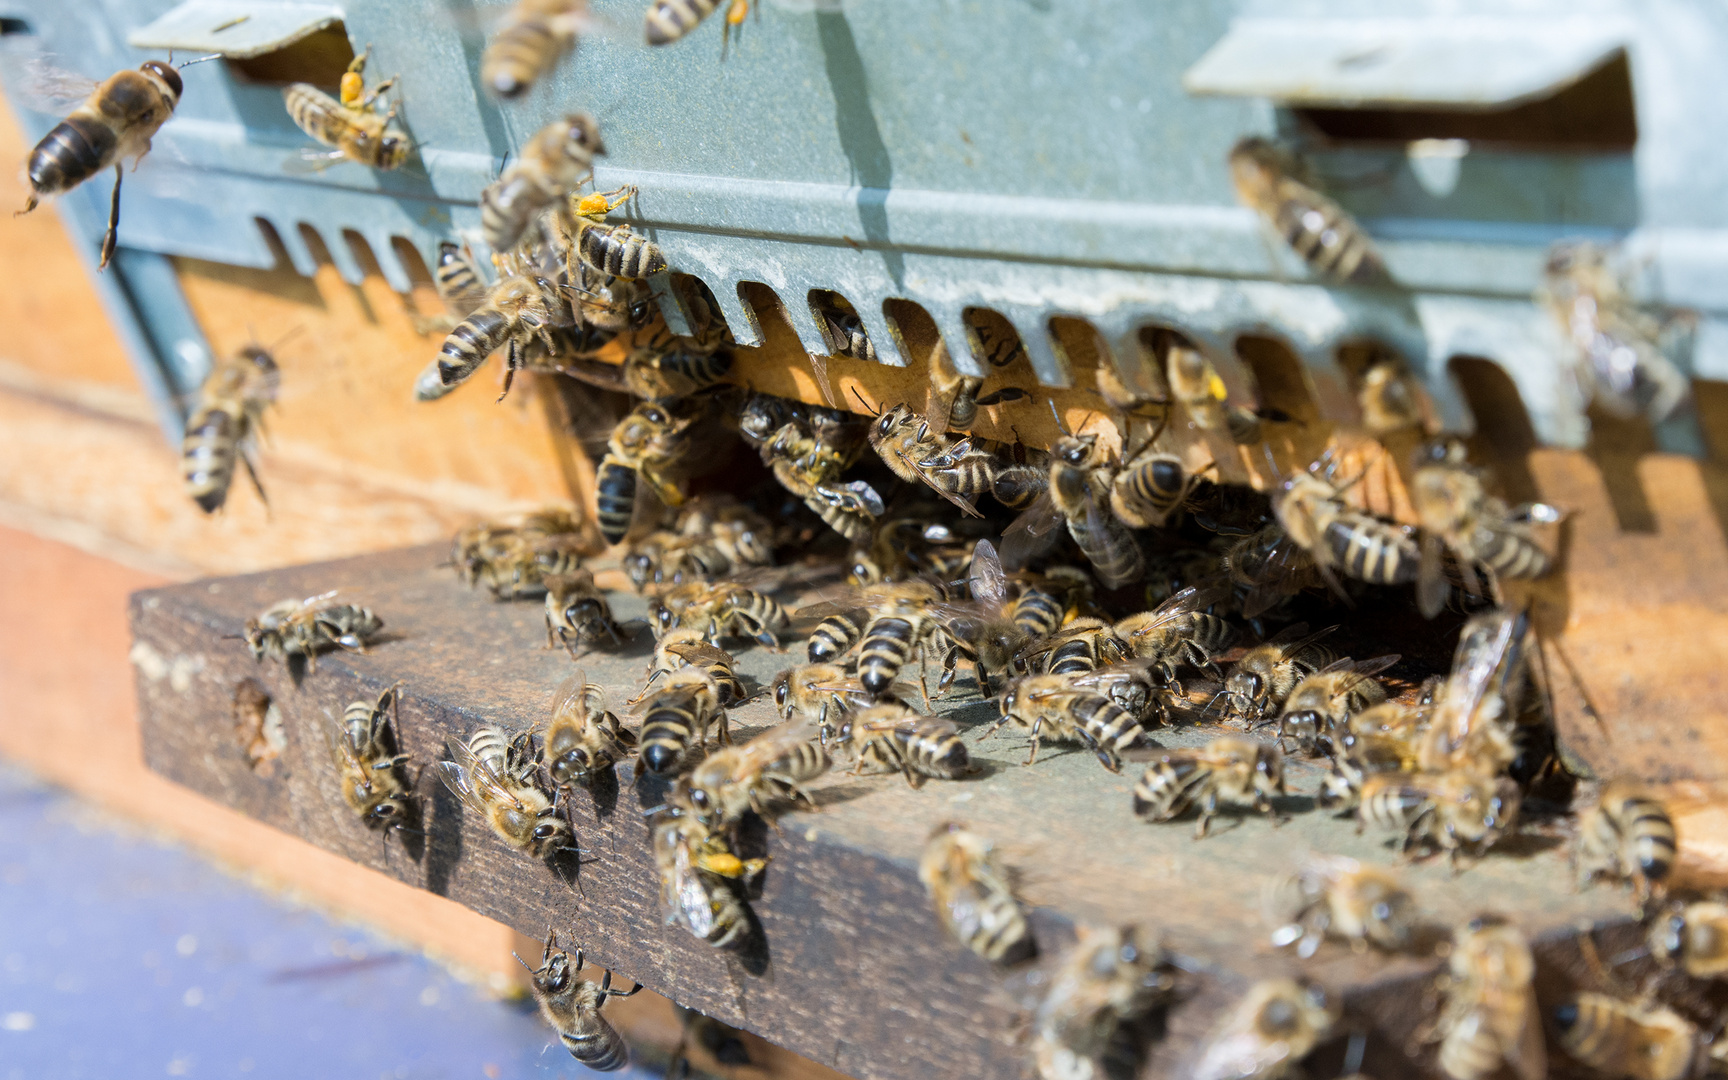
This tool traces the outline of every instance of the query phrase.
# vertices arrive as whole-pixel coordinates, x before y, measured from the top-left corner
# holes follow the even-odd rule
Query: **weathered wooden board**
[[[1405,1046],[1424,1019],[1434,958],[1389,958],[1329,944],[1309,963],[1270,948],[1261,888],[1312,852],[1337,852],[1376,862],[1395,861],[1383,840],[1310,808],[1318,770],[1294,762],[1284,824],[1223,819],[1211,839],[1191,841],[1192,823],[1150,826],[1131,815],[1130,792],[1138,767],[1110,776],[1089,753],[1057,749],[1026,768],[1024,740],[1007,733],[980,741],[992,708],[974,697],[953,702],[983,772],[975,779],[911,790],[899,778],[832,775],[814,787],[821,812],[790,814],[764,838],[774,859],[757,902],[764,947],[741,961],[662,925],[643,809],[658,804],[661,792],[620,767],[616,801],[579,794],[575,810],[585,858],[572,882],[506,849],[428,774],[420,782],[426,837],[380,840],[339,803],[324,734],[348,702],[403,684],[400,740],[417,767],[444,757],[444,741],[486,722],[518,729],[543,722],[554,687],[574,666],[562,652],[546,651],[539,603],[500,603],[460,586],[432,547],[136,593],[131,611],[140,663],[141,720],[149,766],[174,780],[350,859],[457,901],[537,937],[550,925],[581,941],[591,957],[672,997],[858,1078],[1014,1076],[1024,1061],[1015,984],[949,941],[939,928],[913,872],[923,840],[937,822],[960,818],[1005,845],[1022,876],[1046,957],[1062,949],[1077,923],[1135,923],[1158,932],[1195,972],[1148,1064],[1148,1075],[1179,1076],[1217,1015],[1254,977],[1300,970],[1347,997],[1354,1026],[1373,1032],[1367,1072],[1380,1076],[1416,1075],[1431,1059]],[[1599,928],[1604,956],[1625,949],[1634,907],[1628,894],[1608,888],[1573,891],[1562,820],[1539,821],[1458,876],[1441,863],[1406,869],[1429,919],[1448,927],[1487,909],[1511,916],[1542,942],[1544,1002],[1551,1004],[1580,977],[1574,942],[1579,925]],[[255,664],[236,636],[244,620],[275,601],[332,590],[370,606],[386,621],[386,640],[366,655],[327,655],[297,688],[279,663]],[[263,684],[283,716],[287,747],[268,778],[251,772],[229,716],[234,686],[248,677]],[[646,632],[623,650],[586,656],[581,665],[620,702],[639,687],[651,645]],[[742,670],[762,683],[798,657],[753,647],[741,655]],[[773,720],[766,698],[734,712],[744,733]],[[1162,745],[1193,745],[1218,732],[1195,728],[1157,733]],[[617,597],[621,618],[641,613],[640,600]]]

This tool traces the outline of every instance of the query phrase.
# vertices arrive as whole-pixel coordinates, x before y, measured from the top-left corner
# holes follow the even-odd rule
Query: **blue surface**
[[[74,804],[73,797],[0,763],[0,1080],[117,1080],[161,1076],[386,1080],[434,1078],[589,1077],[600,1075],[575,1064],[528,1007],[498,1001],[412,951],[251,888],[180,848],[143,837]],[[611,1076],[640,1080],[659,1073],[634,1068]]]

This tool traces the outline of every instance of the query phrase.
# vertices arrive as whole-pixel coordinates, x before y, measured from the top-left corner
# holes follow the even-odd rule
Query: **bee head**
[[[776,676],[773,686],[773,695],[776,706],[784,713],[789,699],[791,672],[787,670]]]
[[[177,103],[183,92],[183,81],[178,71],[171,65],[163,62],[152,60],[146,62],[140,66],[140,70],[159,79],[170,91]]]

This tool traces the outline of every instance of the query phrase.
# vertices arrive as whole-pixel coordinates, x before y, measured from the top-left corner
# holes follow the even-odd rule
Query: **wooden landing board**
[[[662,793],[621,766],[615,803],[579,792],[574,807],[585,858],[574,885],[505,847],[426,774],[419,785],[427,837],[407,844],[368,832],[339,801],[324,736],[348,702],[403,684],[399,741],[418,767],[445,757],[444,742],[487,722],[515,730],[544,722],[554,688],[574,666],[564,653],[547,651],[539,602],[500,603],[456,583],[440,546],[139,592],[131,604],[138,675],[146,759],[153,770],[289,833],[540,937],[549,925],[582,942],[591,960],[835,1069],[862,1078],[1019,1076],[1026,1053],[1016,1037],[1027,978],[1007,978],[949,940],[938,926],[913,870],[924,839],[939,822],[962,819],[1003,845],[1022,877],[1045,958],[1062,951],[1078,923],[1136,924],[1158,932],[1194,972],[1147,1064],[1146,1076],[1180,1076],[1217,1016],[1255,977],[1300,971],[1347,998],[1351,1025],[1372,1033],[1366,1072],[1376,1076],[1412,1076],[1431,1066],[1431,1054],[1405,1055],[1438,960],[1363,954],[1329,943],[1308,963],[1270,947],[1261,889],[1310,853],[1331,852],[1392,864],[1384,840],[1310,808],[1318,768],[1292,762],[1286,824],[1220,819],[1211,838],[1192,841],[1192,822],[1146,825],[1132,815],[1129,795],[1140,766],[1108,775],[1089,753],[1058,747],[1024,768],[1025,741],[1009,732],[980,741],[994,708],[972,696],[949,702],[984,770],[974,779],[910,789],[900,778],[833,774],[813,786],[821,811],[789,814],[764,838],[774,860],[755,908],[766,947],[743,961],[662,924],[643,808],[658,804]],[[1576,893],[1568,870],[1564,819],[1540,823],[1461,875],[1435,863],[1405,870],[1428,919],[1444,928],[1486,910],[1510,915],[1540,942],[1542,1001],[1554,1005],[1583,972],[1573,943],[1578,926],[1597,927],[1604,956],[1630,947],[1634,906],[1627,893],[1603,887]],[[280,663],[256,664],[237,639],[244,619],[278,600],[332,590],[371,607],[386,621],[386,640],[366,655],[327,655],[297,689]],[[257,678],[281,710],[287,746],[269,778],[251,772],[229,717],[235,684]],[[580,665],[619,702],[639,688],[652,645],[646,631],[624,649],[588,655]],[[786,655],[755,647],[741,653],[741,670],[763,684],[802,653],[800,641]],[[774,720],[765,697],[734,711],[734,723],[746,734]],[[1196,745],[1222,729],[1158,731],[1165,746]],[[615,596],[620,618],[641,614],[640,599]]]

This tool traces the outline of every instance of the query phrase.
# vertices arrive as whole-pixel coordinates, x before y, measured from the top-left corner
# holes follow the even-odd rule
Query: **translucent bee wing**
[[[978,540],[973,551],[968,576],[971,597],[977,602],[998,608],[1007,601],[1007,579],[1000,559],[993,544],[988,540]]]
[[[554,718],[562,716],[569,710],[579,715],[585,715],[587,711],[586,698],[589,685],[586,679],[584,671],[578,670],[564,680],[555,691],[552,706],[552,714]]]
[[[347,155],[340,149],[315,149],[308,147],[300,150],[294,155],[284,160],[282,168],[284,172],[295,175],[318,174],[347,160]]]
[[[339,590],[330,590],[330,591],[314,596],[305,599],[299,602],[300,607],[305,608],[309,608],[324,601],[332,598],[338,595]]]
[[[476,756],[465,742],[452,739],[447,741],[447,747],[456,762],[438,762],[439,771],[446,784],[472,808],[484,813],[491,802],[507,802],[520,806],[520,802],[503,784],[490,767]]]
[[[705,642],[691,642],[670,645],[667,650],[693,666],[711,664],[723,664],[729,667],[733,664],[734,658],[724,650]]]
[[[1443,543],[1439,537],[1430,532],[1425,532],[1421,539],[1416,588],[1418,607],[1425,618],[1433,619],[1443,610],[1450,595],[1450,583],[1444,574],[1443,559]]]
[[[1353,664],[1353,670],[1357,675],[1365,678],[1373,676],[1392,667],[1401,660],[1401,654],[1386,654]]]
[[[1012,522],[1004,533],[1000,558],[1005,568],[1016,569],[1023,567],[1052,546],[1058,538],[1057,527],[1063,523],[1063,518],[1047,490]]]
[[[70,111],[90,97],[100,85],[99,81],[58,66],[44,56],[30,58],[25,64],[24,77],[19,83],[18,99],[20,104],[33,111],[54,114]]]
[[[470,812],[484,818],[490,813],[490,808],[471,783],[469,771],[454,762],[441,761],[433,764],[434,770],[448,789],[460,799]]]

